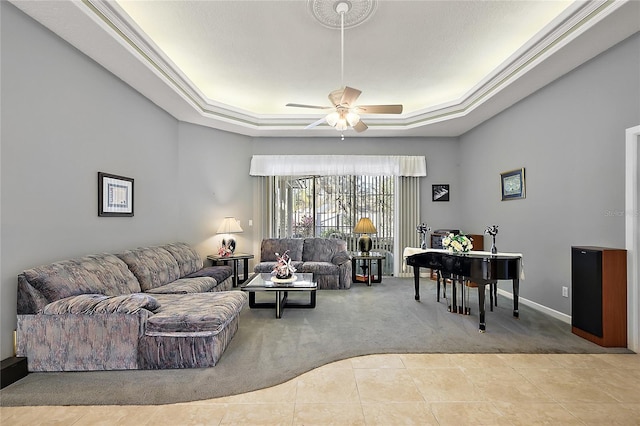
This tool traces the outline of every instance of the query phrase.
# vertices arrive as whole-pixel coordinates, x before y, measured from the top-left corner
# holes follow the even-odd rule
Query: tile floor
[[[640,425],[640,355],[612,354],[582,355],[529,354],[397,354],[364,356],[345,360],[321,367],[275,387],[230,397],[161,406],[104,406],[0,407],[2,426],[17,425],[265,425],[603,425]]]

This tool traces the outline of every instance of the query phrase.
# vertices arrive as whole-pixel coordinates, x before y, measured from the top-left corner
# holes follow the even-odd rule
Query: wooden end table
[[[371,252],[367,253],[359,252],[351,252],[352,268],[352,282],[363,281],[369,286],[373,283],[382,283],[382,260],[386,258],[384,254],[377,252]],[[358,260],[362,261],[361,267],[363,271],[364,278],[361,280],[356,272],[357,262]],[[377,261],[377,276],[372,274],[372,261]]]
[[[207,259],[215,263],[221,262],[225,265],[232,261],[233,275],[233,286],[236,287],[240,284],[244,283],[248,279],[249,275],[248,264],[249,260],[254,258],[254,254],[238,253],[234,253],[229,256],[222,256],[215,254],[207,256]],[[243,260],[243,275],[242,279],[239,279],[239,265],[238,265],[241,260]]]

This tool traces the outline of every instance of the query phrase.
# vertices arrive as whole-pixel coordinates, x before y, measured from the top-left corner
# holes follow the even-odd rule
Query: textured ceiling
[[[345,30],[344,82],[341,75],[340,30],[324,27],[312,15],[307,1],[188,1],[81,1],[13,1],[17,6],[79,48],[178,119],[245,134],[260,136],[332,136],[337,132],[324,126],[304,131],[305,126],[323,116],[322,112],[284,106],[289,102],[328,106],[327,93],[344,85],[361,89],[360,104],[404,104],[404,113],[398,116],[380,115],[362,117],[370,127],[362,136],[395,136],[458,135],[640,29],[639,2],[507,1],[404,1],[378,0],[373,15],[362,24]]]

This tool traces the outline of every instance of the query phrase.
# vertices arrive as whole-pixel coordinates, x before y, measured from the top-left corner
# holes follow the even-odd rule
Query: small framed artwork
[[[501,178],[502,200],[522,199],[525,198],[525,168],[521,168],[510,171],[501,173]]]
[[[134,179],[100,172],[98,172],[98,216],[115,217],[129,217],[134,216]]]
[[[432,201],[450,201],[450,188],[449,184],[433,184],[432,187]]]

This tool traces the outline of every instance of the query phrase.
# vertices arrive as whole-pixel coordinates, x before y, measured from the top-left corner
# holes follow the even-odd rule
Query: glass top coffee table
[[[295,273],[291,280],[281,281],[274,280],[274,276],[268,273],[260,273],[254,275],[246,284],[241,287],[241,290],[249,292],[249,304],[250,308],[275,308],[276,312],[276,318],[281,318],[284,307],[307,308],[315,308],[316,304],[316,295],[317,283],[313,281],[313,273]],[[288,301],[288,293],[293,291],[306,291],[310,293],[310,298],[309,303],[304,303]],[[259,291],[270,292],[275,292],[275,302],[255,302],[255,293]]]

